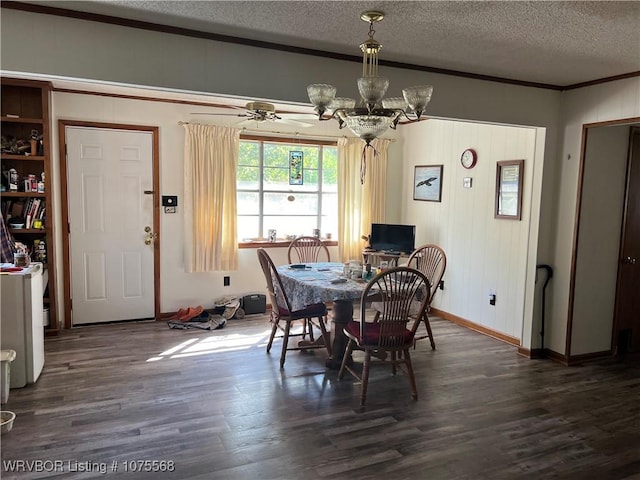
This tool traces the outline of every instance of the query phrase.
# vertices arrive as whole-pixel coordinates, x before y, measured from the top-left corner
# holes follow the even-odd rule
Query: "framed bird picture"
[[[428,166],[415,166],[414,175],[414,193],[413,200],[426,201],[441,202],[442,192],[442,185],[443,165],[430,165]]]

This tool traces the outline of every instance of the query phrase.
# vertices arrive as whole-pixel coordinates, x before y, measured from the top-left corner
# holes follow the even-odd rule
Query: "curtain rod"
[[[358,138],[356,137],[349,137],[346,135],[339,135],[313,134],[306,134],[298,132],[285,132],[269,130],[252,130],[242,126],[242,131],[245,132],[258,135],[262,133],[266,133],[289,136],[294,136],[299,138],[303,138],[311,140],[317,138],[339,139],[340,138]],[[182,121],[178,121],[177,124],[182,126],[190,124],[190,122]],[[391,142],[396,142],[396,139],[391,138],[386,140],[388,140]]]

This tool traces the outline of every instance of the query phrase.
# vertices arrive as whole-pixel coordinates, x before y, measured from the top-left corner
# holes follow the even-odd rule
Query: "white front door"
[[[73,325],[154,317],[154,241],[147,245],[145,227],[153,233],[153,195],[148,193],[153,190],[153,134],[149,132],[66,126],[67,156],[67,174],[72,312]]]

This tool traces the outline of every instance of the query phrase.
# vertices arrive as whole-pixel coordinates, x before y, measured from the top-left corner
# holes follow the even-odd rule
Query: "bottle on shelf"
[[[18,174],[16,169],[12,167],[9,171],[9,191],[18,191]]]

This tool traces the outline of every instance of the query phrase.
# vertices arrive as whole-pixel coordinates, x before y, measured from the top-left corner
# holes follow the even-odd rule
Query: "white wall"
[[[445,289],[437,294],[434,301],[435,307],[483,326],[520,339],[525,321],[525,293],[532,205],[536,216],[539,205],[533,202],[536,129],[530,128],[438,120],[429,121],[407,127],[402,131],[405,157],[402,194],[404,200],[403,223],[416,225],[416,245],[431,243],[439,244],[447,253],[447,269],[444,277]],[[494,219],[496,167],[496,161],[524,159],[524,180],[522,221]],[[442,202],[413,201],[414,169],[415,165],[432,165],[443,164]],[[460,154],[467,148],[474,148],[479,156],[476,168],[465,170],[459,162]],[[490,306],[488,300],[489,290],[495,290],[497,297],[496,306]],[[463,177],[472,177],[472,189],[463,188]]]

